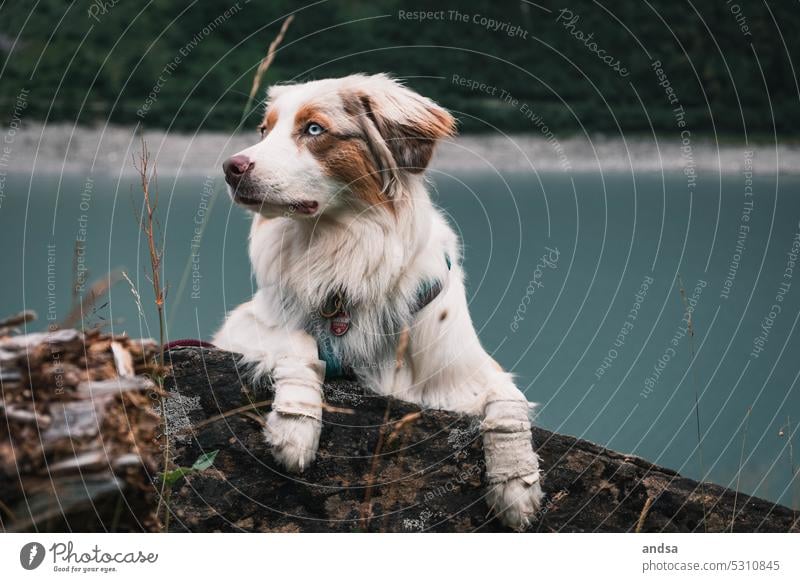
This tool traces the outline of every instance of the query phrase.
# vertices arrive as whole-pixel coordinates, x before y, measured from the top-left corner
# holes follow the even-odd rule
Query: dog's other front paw
[[[320,422],[308,416],[284,414],[272,410],[267,417],[264,432],[267,442],[272,446],[272,453],[276,461],[291,472],[301,472],[313,462],[318,448],[321,426]]]
[[[522,531],[539,518],[538,514],[544,494],[537,474],[536,482],[531,483],[531,477],[515,477],[503,482],[489,485],[487,498],[488,504],[492,511],[498,515],[503,524],[515,530]]]

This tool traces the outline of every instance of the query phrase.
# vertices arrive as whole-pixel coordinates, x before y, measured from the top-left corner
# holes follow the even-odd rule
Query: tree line
[[[543,124],[551,131],[563,133],[674,132],[678,106],[691,132],[762,136],[777,132],[790,137],[800,121],[794,61],[798,53],[799,10],[789,2],[760,3],[726,0],[703,2],[572,0],[568,3],[475,0],[468,2],[377,0],[326,0],[312,5],[286,0],[227,0],[132,2],[125,0],[43,0],[36,4],[20,3],[0,9],[0,108],[5,126],[21,89],[31,92],[25,118],[95,124],[107,122],[184,131],[237,128],[255,68],[287,13],[297,14],[264,82],[269,83],[339,76],[355,72],[390,72],[455,112],[463,132],[538,132]],[[260,111],[257,103],[242,125],[253,128]]]

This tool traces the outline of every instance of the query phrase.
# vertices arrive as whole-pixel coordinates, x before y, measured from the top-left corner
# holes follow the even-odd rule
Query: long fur
[[[436,141],[454,133],[454,120],[444,109],[384,75],[347,77],[272,88],[264,120],[264,140],[236,155],[253,162],[245,176],[232,176],[226,167],[232,196],[254,213],[248,250],[259,289],[253,299],[234,310],[214,338],[216,345],[240,353],[264,375],[272,375],[277,393],[289,403],[282,413],[270,412],[266,434],[278,460],[290,469],[301,470],[313,460],[320,432],[313,389],[322,389],[322,376],[313,372],[318,359],[317,328],[328,324],[318,311],[333,294],[345,297],[351,318],[350,330],[333,343],[336,352],[372,390],[427,407],[481,415],[487,427],[529,426],[519,406],[490,415],[486,404],[491,401],[527,402],[514,383],[481,346],[468,312],[458,238],[440,211],[431,202],[422,170],[428,164]],[[487,465],[497,466],[511,477],[490,487],[489,503],[507,524],[520,528],[534,519],[543,495],[538,478],[538,460],[527,438],[508,459],[486,446]],[[418,313],[413,309],[421,281],[441,281],[442,292]],[[409,342],[397,366],[397,347],[405,333]],[[317,122],[325,132],[312,136],[309,126]],[[295,403],[290,394],[304,394]]]

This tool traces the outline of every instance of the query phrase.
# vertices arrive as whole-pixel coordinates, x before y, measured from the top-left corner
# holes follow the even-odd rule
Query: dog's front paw
[[[272,447],[272,453],[276,461],[291,472],[301,472],[313,462],[318,448],[321,426],[320,422],[307,416],[284,414],[272,410],[267,417],[264,433],[267,441]]]
[[[537,474],[531,477],[515,477],[503,482],[489,485],[487,499],[489,506],[494,513],[498,515],[503,524],[513,529],[520,531],[526,528],[539,518],[539,512],[544,494]]]

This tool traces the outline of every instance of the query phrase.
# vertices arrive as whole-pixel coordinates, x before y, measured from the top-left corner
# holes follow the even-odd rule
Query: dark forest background
[[[492,1],[411,3],[395,0],[322,1],[311,6],[283,0],[240,0],[232,17],[212,25],[236,0],[105,2],[43,0],[6,2],[0,10],[0,123],[7,123],[20,89],[31,91],[25,119],[96,123],[135,124],[185,131],[234,128],[238,124],[254,70],[287,13],[297,14],[265,82],[312,79],[358,72],[391,72],[457,113],[464,132],[494,131],[529,132],[536,129],[514,104],[452,83],[454,74],[496,86],[532,108],[556,132],[628,132],[664,132],[676,129],[672,108],[650,64],[660,59],[693,132],[760,135],[780,133],[791,138],[800,124],[798,84],[793,67],[800,44],[800,11],[797,2],[756,2],[641,0],[547,2]],[[563,7],[580,17],[574,28],[592,34],[596,43],[626,67],[630,76],[622,78],[555,20]],[[420,23],[398,18],[399,11],[453,9],[471,16],[468,23],[448,19]],[[166,78],[144,120],[137,114],[169,62],[198,35],[202,37]],[[522,28],[528,38],[489,30],[470,19],[476,14]],[[256,107],[245,125],[255,125]],[[204,36],[202,30],[211,25],[214,31]]]

